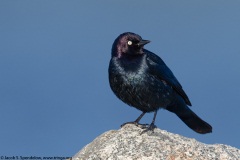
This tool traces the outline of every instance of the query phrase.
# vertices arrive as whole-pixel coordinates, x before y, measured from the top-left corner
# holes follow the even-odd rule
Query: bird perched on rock
[[[140,119],[148,112],[154,112],[154,116],[152,121],[147,130],[152,130],[156,127],[154,124],[158,109],[163,108],[174,113],[189,127],[196,132],[203,134],[212,132],[212,127],[196,115],[188,106],[191,106],[191,102],[179,82],[171,71],[160,57],[144,48],[144,46],[151,41],[147,40],[143,40],[138,34],[127,32],[118,36],[113,43],[112,48],[111,58],[108,71],[109,73],[109,77],[110,87],[117,97],[127,104],[143,112],[134,122],[128,122],[122,125],[129,123],[139,124]]]

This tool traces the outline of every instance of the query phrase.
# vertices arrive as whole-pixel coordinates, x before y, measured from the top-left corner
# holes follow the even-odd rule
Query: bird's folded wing
[[[181,84],[178,81],[172,72],[167,66],[162,59],[153,53],[149,51],[144,49],[144,51],[147,55],[146,59],[147,63],[147,64],[149,68],[150,73],[161,80],[165,81],[165,82],[173,88],[178,94],[182,96],[185,101],[187,105],[191,106],[191,103],[188,97],[182,88]]]

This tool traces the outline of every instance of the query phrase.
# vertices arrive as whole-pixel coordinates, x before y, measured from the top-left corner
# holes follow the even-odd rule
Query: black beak
[[[150,43],[150,41],[148,40],[142,40],[136,45],[141,46],[143,46],[148,43]]]

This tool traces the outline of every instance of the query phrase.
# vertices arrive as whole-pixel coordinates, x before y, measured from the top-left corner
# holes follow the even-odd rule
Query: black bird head
[[[130,56],[139,55],[144,53],[143,50],[143,46],[151,41],[147,40],[144,40],[138,35],[134,33],[129,32],[125,32],[117,37],[114,42],[112,48],[112,56],[119,57],[119,58],[123,56]]]

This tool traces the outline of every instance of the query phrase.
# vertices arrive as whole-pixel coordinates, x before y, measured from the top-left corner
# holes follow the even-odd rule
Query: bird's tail
[[[199,117],[185,104],[179,104],[181,105],[176,105],[168,106],[166,109],[171,112],[175,113],[187,126],[196,132],[202,134],[204,134],[212,132],[212,127],[208,123],[204,121]]]

